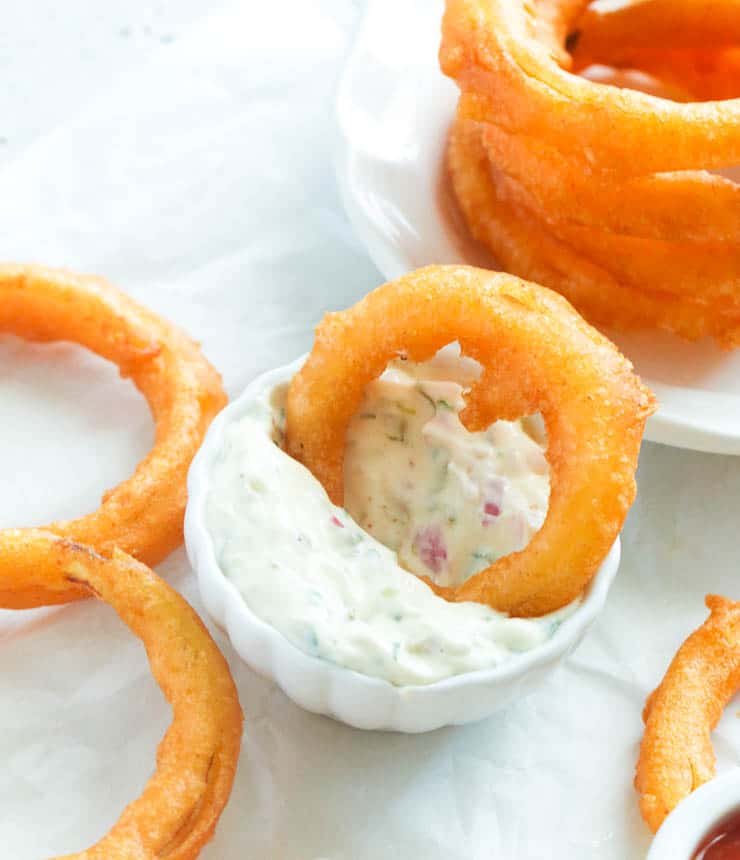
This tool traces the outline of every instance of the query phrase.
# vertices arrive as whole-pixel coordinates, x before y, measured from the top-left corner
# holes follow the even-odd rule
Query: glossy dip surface
[[[693,860],[740,860],[740,811],[737,811],[727,818],[704,839],[700,847],[694,855]]]
[[[360,527],[345,510],[332,505],[319,481],[281,449],[283,408],[288,379],[285,384],[258,392],[248,412],[225,428],[223,451],[214,466],[206,516],[220,569],[237,587],[251,611],[306,653],[399,685],[428,684],[464,672],[493,667],[545,642],[577,603],[539,619],[510,618],[478,603],[448,603],[400,565],[397,554]],[[455,389],[434,387],[446,373],[436,363],[430,368],[395,368],[371,388],[348,436],[348,495],[362,500],[370,491],[369,513],[390,543],[395,541],[414,569],[452,578],[470,576],[475,560],[472,547],[484,546],[492,556],[520,546],[543,517],[548,473],[542,473],[542,449],[519,424],[472,435],[455,425],[459,397]],[[391,423],[405,419],[404,442],[381,438],[380,426],[397,435]],[[437,539],[419,538],[437,523],[444,540],[444,554]],[[458,387],[471,370],[458,364],[450,382]],[[383,451],[394,445],[403,453],[381,465]],[[436,522],[434,515],[454,510],[455,524]],[[379,410],[375,419],[361,418],[362,411],[371,405]],[[378,468],[362,471],[363,450]],[[442,481],[440,458],[455,468]],[[521,523],[524,516],[528,525],[499,529],[501,522]],[[401,468],[407,457],[419,458],[416,466]],[[408,517],[396,517],[401,502],[408,508]],[[368,428],[366,434],[356,428],[362,420]],[[497,476],[495,463],[506,461]]]

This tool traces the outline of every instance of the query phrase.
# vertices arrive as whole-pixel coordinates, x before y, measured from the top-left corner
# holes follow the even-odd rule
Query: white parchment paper
[[[359,4],[332,0],[208,4],[73,1],[62,7],[40,0],[12,11],[0,43],[0,60],[7,85],[0,95],[0,256],[99,272],[190,331],[222,372],[232,395],[261,370],[286,362],[308,348],[313,325],[325,310],[348,305],[380,281],[341,213],[332,171],[334,88],[360,16]],[[587,640],[541,692],[485,723],[415,737],[362,733],[302,712],[271,684],[251,674],[219,633],[215,634],[234,670],[246,716],[243,750],[234,793],[205,859],[364,860],[393,857],[432,860],[629,860],[643,857],[649,843],[631,784],[645,695],[657,683],[677,645],[704,618],[703,595],[709,590],[739,597],[737,527],[740,514],[740,461],[645,445],[640,471],[640,495],[625,530],[622,568],[605,613]],[[148,672],[143,650],[108,608],[91,602],[67,608],[0,615],[0,857],[33,860],[81,849],[103,834],[146,781],[170,713]],[[33,346],[0,337],[0,526],[39,524],[92,510],[104,489],[125,477],[152,442],[152,426],[142,398],[104,362],[68,345]],[[737,704],[728,708],[715,740],[722,769],[740,763]],[[182,549],[159,570],[203,611]]]

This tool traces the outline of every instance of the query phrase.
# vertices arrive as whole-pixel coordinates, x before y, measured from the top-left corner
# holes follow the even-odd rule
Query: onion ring
[[[474,238],[486,245],[505,268],[518,275],[547,285],[561,293],[570,301],[594,324],[632,329],[660,327],[692,340],[711,334],[723,346],[730,347],[740,344],[740,308],[725,308],[687,296],[680,296],[634,288],[619,282],[611,272],[587,259],[565,243],[556,239],[524,213],[519,213],[503,200],[492,178],[492,168],[481,139],[481,124],[458,120],[453,127],[448,148],[448,164],[452,186],[466,222]]]
[[[537,26],[532,24],[531,5],[523,0],[447,0],[440,57],[443,72],[456,80],[463,91],[460,107],[463,118],[496,123],[513,132],[551,140],[564,154],[588,168],[594,161],[620,175],[698,169],[718,169],[740,164],[740,100],[680,104],[633,90],[624,90],[591,82],[572,74],[560,67],[550,45],[535,40]],[[577,6],[572,0],[552,0],[535,5],[535,15],[553,15],[562,7],[571,15]]]
[[[572,164],[553,146],[541,140],[521,135],[512,135],[495,125],[487,124],[481,129],[488,158],[500,170],[521,184],[529,193],[531,207],[550,223],[569,223],[609,230],[624,235],[675,242],[679,239],[695,242],[729,242],[731,250],[737,251],[736,238],[740,232],[740,186],[722,177],[701,171],[652,175],[627,179],[618,182],[595,171],[586,174],[573,170]],[[740,275],[740,267],[736,266],[735,273]]]
[[[47,529],[93,547],[107,557],[116,547],[150,565],[158,563],[182,542],[187,470],[212,419],[226,401],[219,375],[203,356],[198,346],[175,326],[160,319],[100,278],[33,266],[4,265],[0,267],[0,333],[12,333],[32,341],[72,341],[117,364],[123,377],[129,377],[147,399],[156,424],[155,445],[147,457],[139,464],[133,476],[106,493],[98,511],[76,520],[52,523]],[[73,598],[58,591],[59,603]]]
[[[645,421],[654,408],[652,395],[644,388],[616,347],[582,320],[561,296],[508,275],[461,266],[431,266],[379,287],[347,311],[327,315],[317,329],[315,342],[307,362],[291,383],[286,404],[286,446],[289,453],[304,463],[320,481],[335,504],[342,505],[344,444],[348,422],[359,406],[365,385],[382,373],[389,360],[403,354],[422,362],[448,343],[458,340],[462,353],[476,359],[484,368],[480,379],[472,389],[459,419],[471,431],[484,429],[495,419],[513,420],[529,413],[542,413],[550,440],[546,454],[551,470],[550,502],[545,522],[524,550],[503,557],[456,588],[432,587],[449,600],[482,602],[514,615],[540,615],[567,604],[583,591],[616,539],[635,493],[634,473]],[[572,541],[572,522],[579,522],[587,539]]]
[[[588,55],[577,45],[572,58],[572,69],[588,77],[586,68],[595,65],[604,65],[626,70],[636,70],[650,75],[667,90],[666,95],[676,101],[728,100],[740,96],[740,48],[723,48],[713,51],[664,48],[656,49],[638,49],[626,45],[612,44],[609,51],[596,57]]]
[[[537,209],[528,190],[520,183],[498,170],[491,170],[491,180],[496,186],[498,196],[502,203],[570,247],[586,259],[609,270],[620,283],[644,292],[683,295],[703,305],[710,303],[726,306],[737,306],[737,296],[740,291],[740,247],[728,242],[674,242],[617,234],[611,231],[562,221],[541,220],[541,211]]]
[[[726,705],[740,687],[740,604],[717,596],[708,596],[705,602],[711,613],[703,625],[688,637],[673,659],[660,686],[650,695],[644,710],[645,729],[636,770],[635,786],[640,795],[640,810],[647,824],[655,832],[672,809],[691,792],[714,776],[716,763],[710,735],[717,724]]]
[[[56,604],[73,589],[80,597],[93,595],[110,604],[146,648],[152,672],[173,710],[173,721],[158,749],[156,770],[138,799],[129,805],[108,834],[93,847],[80,853],[66,856],[63,860],[110,860],[115,857],[142,860],[193,860],[211,837],[231,790],[240,749],[242,716],[237,693],[227,663],[195,612],[176,591],[143,565],[115,549],[109,560],[84,546],[44,531],[29,529],[0,531],[0,607],[11,608]]]
[[[651,62],[663,73],[675,61],[671,84],[686,95],[691,87],[724,92],[711,78],[712,71],[740,83],[740,50],[734,40],[740,27],[740,6],[733,0],[643,0],[620,8],[589,6],[585,0],[447,0],[440,57],[443,70],[456,80],[462,92],[447,158],[453,189],[470,232],[510,271],[558,290],[595,324],[623,328],[663,328],[689,340],[711,335],[727,349],[740,345],[740,184],[707,171],[740,165],[740,100],[680,103],[639,91],[626,71],[622,89],[572,74],[590,61],[602,61],[598,49]],[[643,15],[650,28],[686,36],[678,47],[662,42],[657,55],[646,40],[626,38]],[[713,51],[691,30],[701,22],[706,31],[717,35],[718,49]],[[601,30],[625,35],[599,41]],[[645,78],[653,86],[663,86],[658,78]],[[599,78],[593,66],[584,73]]]
[[[629,44],[635,48],[647,48],[670,41],[671,47],[708,49],[740,44],[740,5],[734,0],[633,0],[618,6],[589,5],[574,23],[569,42],[576,43],[578,49],[593,56],[600,56],[610,51],[614,45]]]
[[[623,50],[619,52],[613,65],[630,66],[653,75],[671,86],[683,88],[691,94],[694,100],[727,100],[740,97],[740,48],[725,48],[714,52],[698,51],[663,50],[637,51]]]

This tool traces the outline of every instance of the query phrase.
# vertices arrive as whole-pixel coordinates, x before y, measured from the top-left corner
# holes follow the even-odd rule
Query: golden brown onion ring
[[[597,171],[582,173],[554,147],[544,141],[522,135],[513,135],[491,122],[482,127],[483,141],[489,158],[496,167],[516,180],[529,192],[530,208],[536,208],[548,222],[588,226],[636,237],[666,241],[729,242],[732,250],[737,251],[737,237],[740,233],[740,186],[723,177],[700,171],[674,173],[630,178],[618,181]],[[740,277],[740,266],[736,265],[733,272]]]
[[[571,14],[575,5],[567,0],[552,0],[531,5],[521,0],[447,0],[440,57],[443,71],[458,82],[463,92],[459,109],[465,119],[495,122],[510,131],[549,140],[565,154],[587,169],[592,163],[623,176],[689,169],[717,169],[740,164],[740,100],[680,104],[635,91],[593,83],[562,69],[553,55],[552,46],[536,41],[536,20],[544,8],[558,10],[565,4]]]
[[[515,180],[494,169],[490,180],[496,187],[496,194],[506,208],[511,207],[519,217],[547,232],[585,259],[605,268],[622,284],[640,291],[687,297],[701,305],[711,304],[716,308],[740,308],[740,247],[730,242],[670,242],[620,235],[607,230],[549,219],[542,220],[543,211],[538,209],[527,189]]]
[[[139,798],[129,805],[106,837],[84,852],[66,856],[65,860],[164,860],[193,860],[212,835],[231,790],[240,749],[242,716],[238,695],[225,660],[195,612],[179,594],[142,564],[116,550],[110,560],[68,539],[35,529],[0,530],[0,606],[6,608],[29,607],[60,603],[72,590],[80,597],[92,595],[110,604],[146,648],[152,673],[173,709],[173,721],[158,749],[156,769]]]
[[[501,265],[515,274],[544,284],[561,293],[595,324],[631,329],[660,327],[692,340],[709,335],[715,337],[721,345],[729,347],[740,344],[740,309],[724,308],[687,297],[633,288],[619,282],[610,272],[590,261],[563,242],[559,241],[530,218],[524,217],[499,197],[498,190],[491,177],[492,167],[482,143],[480,124],[459,120],[453,127],[448,150],[448,165],[454,193],[473,236],[491,250]]]
[[[725,48],[714,51],[664,48],[649,48],[641,49],[615,43],[604,56],[594,57],[576,49],[573,59],[573,70],[583,73],[586,68],[595,64],[610,66],[617,69],[636,70],[647,74],[660,81],[671,94],[665,96],[680,101],[728,100],[740,97],[740,48]]]
[[[317,329],[314,345],[307,362],[291,383],[287,400],[287,451],[311,469],[336,505],[343,503],[343,460],[347,424],[359,406],[366,385],[381,374],[390,360],[403,353],[417,361],[426,360],[445,344],[458,340],[462,353],[480,362],[483,373],[469,394],[460,419],[469,430],[481,430],[497,419],[513,420],[527,414],[542,413],[547,430],[551,488],[547,520],[524,550],[505,556],[455,589],[434,588],[450,600],[482,602],[515,615],[540,615],[567,604],[584,590],[618,535],[635,492],[634,473],[645,421],[655,404],[615,346],[583,321],[563,298],[543,288],[508,275],[462,266],[429,266],[378,288],[349,310],[327,315]],[[579,541],[572,540],[572,523],[579,522]]]
[[[711,732],[716,726],[725,707],[740,686],[740,604],[717,596],[708,596],[706,600],[711,615],[683,644],[672,661],[661,684],[648,699],[644,712],[645,729],[636,770],[635,785],[640,795],[640,809],[647,824],[655,832],[672,809],[691,792],[714,777],[716,760],[711,742]]]
[[[734,0],[637,0],[615,6],[590,4],[572,26],[569,43],[576,45],[579,50],[592,56],[607,55],[614,45],[628,44],[635,48],[650,48],[668,43],[674,48],[696,48],[704,50],[740,44],[740,4]]]
[[[130,377],[147,400],[156,424],[155,445],[130,478],[106,493],[98,511],[76,520],[52,523],[48,529],[94,547],[104,555],[110,555],[115,547],[153,566],[181,543],[185,503],[187,471],[210,422],[226,401],[219,375],[203,356],[197,344],[173,325],[155,316],[100,278],[36,266],[4,265],[0,267],[0,333],[9,332],[32,341],[72,341],[117,364],[123,377]],[[59,602],[70,599],[58,592]]]

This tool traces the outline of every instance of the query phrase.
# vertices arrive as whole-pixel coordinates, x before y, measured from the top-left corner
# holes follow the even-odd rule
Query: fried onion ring
[[[609,52],[614,45],[629,44],[635,48],[649,48],[669,41],[674,48],[696,48],[707,49],[740,44],[740,4],[735,0],[634,0],[617,6],[589,5],[573,25],[569,41],[586,53],[599,57]]]
[[[227,663],[200,619],[185,600],[147,567],[115,549],[110,560],[73,541],[34,528],[0,531],[0,607],[13,608],[56,604],[73,590],[80,597],[93,595],[111,605],[135,635],[143,641],[154,677],[173,709],[173,721],[158,749],[156,770],[138,799],[130,804],[107,835],[89,850],[67,856],[62,860],[164,860],[193,860],[211,837],[230,794],[240,749],[242,716],[237,693]]]
[[[736,237],[740,228],[740,186],[722,177],[701,171],[650,175],[617,181],[596,171],[585,174],[573,170],[572,164],[554,147],[542,140],[521,135],[512,135],[492,123],[480,127],[489,161],[499,170],[522,185],[529,195],[530,205],[548,223],[574,224],[608,230],[618,234],[674,242],[679,238],[693,242],[728,242],[730,250],[737,253]],[[740,266],[736,265],[735,272],[740,277]]]
[[[531,38],[537,27],[531,23],[530,5],[522,0],[447,0],[440,57],[443,72],[456,80],[466,96],[460,101],[466,118],[494,122],[512,131],[551,140],[567,155],[588,166],[595,160],[622,175],[690,169],[717,169],[740,164],[740,100],[680,104],[633,90],[624,90],[591,82],[566,71],[555,61],[550,47]],[[556,7],[570,0],[550,0]]]
[[[106,493],[98,511],[76,520],[51,523],[48,530],[91,546],[108,557],[116,547],[150,565],[158,563],[182,542],[187,470],[212,419],[226,401],[220,378],[193,341],[173,325],[155,316],[100,278],[33,266],[1,265],[0,270],[0,333],[12,333],[32,341],[72,341],[117,364],[123,377],[129,377],[147,400],[156,424],[155,445],[130,478]],[[73,590],[55,592],[59,603],[72,598]]]
[[[670,665],[661,684],[648,699],[643,714],[645,729],[636,770],[635,786],[640,795],[640,809],[645,822],[655,832],[675,806],[693,791],[714,776],[716,761],[711,742],[711,734],[731,698],[740,687],[740,604],[722,597],[709,595],[706,600],[710,616],[681,646]]]
[[[443,71],[456,80],[461,93],[448,159],[454,192],[470,231],[512,272],[563,292],[594,324],[624,328],[664,328],[690,340],[712,335],[725,348],[740,345],[740,184],[710,171],[740,166],[740,99],[692,102],[692,92],[726,94],[740,81],[739,8],[735,0],[647,0],[619,6],[590,6],[581,0],[447,0],[440,57]],[[620,60],[622,88],[599,81],[599,69],[586,64]],[[645,30],[664,33],[659,45],[634,37],[636,22],[645,19]],[[682,102],[639,91],[640,83],[681,95]],[[649,74],[635,75],[632,61]],[[652,73],[668,73],[667,83]]]
[[[583,591],[616,539],[635,493],[634,473],[645,421],[654,408],[653,400],[614,345],[584,322],[563,298],[546,289],[505,274],[461,266],[431,266],[379,287],[347,311],[327,315],[317,329],[315,342],[307,362],[291,383],[287,400],[286,446],[289,453],[312,470],[335,504],[343,503],[343,460],[347,424],[359,406],[365,385],[381,374],[390,360],[402,354],[423,362],[448,343],[458,340],[462,353],[475,359],[484,367],[480,379],[469,393],[460,420],[469,431],[481,430],[497,419],[513,420],[527,414],[542,413],[549,440],[546,456],[551,470],[550,502],[545,523],[524,550],[503,557],[456,588],[432,587],[449,600],[482,602],[514,615],[540,615],[567,604]],[[584,540],[572,540],[572,523],[583,529]]]
[[[576,249],[557,239],[527,213],[518,211],[505,200],[492,177],[493,170],[481,138],[481,124],[458,120],[453,127],[448,148],[448,166],[454,192],[472,236],[489,248],[503,267],[518,275],[549,286],[564,295],[594,324],[632,329],[660,327],[692,341],[710,334],[723,346],[731,347],[740,344],[740,309],[732,306],[726,308],[696,298],[632,287],[619,281],[611,272],[588,259]]]
[[[735,306],[740,286],[740,247],[727,242],[674,242],[619,234],[612,231],[565,221],[541,219],[541,211],[537,209],[529,192],[521,183],[500,171],[492,169],[490,179],[496,186],[498,195],[504,205],[579,253],[582,257],[608,269],[619,282],[642,291],[687,296],[702,304],[713,303]]]

